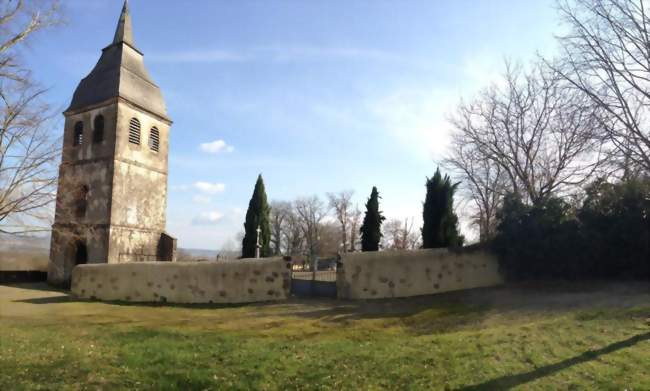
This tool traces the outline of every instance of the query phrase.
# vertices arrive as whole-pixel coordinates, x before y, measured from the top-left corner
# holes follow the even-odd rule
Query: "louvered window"
[[[83,122],[79,121],[80,122],[76,122],[74,128],[74,132],[73,145],[76,146],[82,145],[83,141]]]
[[[93,142],[94,143],[100,143],[104,141],[104,117],[101,115],[99,115],[95,117],[94,121]]]
[[[159,131],[156,127],[152,127],[150,131],[149,140],[149,147],[152,151],[157,152],[159,151],[159,146],[160,140]]]
[[[130,120],[129,129],[129,142],[135,144],[140,144],[140,122],[137,118],[133,118]]]

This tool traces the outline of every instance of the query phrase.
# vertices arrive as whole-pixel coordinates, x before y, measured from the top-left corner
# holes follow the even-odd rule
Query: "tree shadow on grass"
[[[66,289],[59,287],[55,287],[44,282],[1,282],[0,286],[5,287],[12,288],[16,288],[24,290],[32,290],[41,291],[56,292],[67,293]]]
[[[424,296],[408,298],[368,300],[341,300],[321,298],[306,299],[293,297],[283,301],[248,303],[213,303],[191,304],[159,302],[104,301],[78,298],[62,290],[62,295],[27,298],[13,301],[17,302],[40,305],[78,302],[83,303],[99,303],[124,307],[153,308],[157,307],[180,308],[208,311],[231,308],[250,308],[252,313],[311,319],[334,324],[344,324],[365,319],[387,319],[406,318],[430,310],[436,311],[432,321],[407,321],[405,325],[417,334],[427,334],[460,327],[475,322],[484,315],[486,307],[472,305],[465,302],[466,292],[450,292],[432,296]]]
[[[19,303],[38,304],[52,304],[67,303],[80,301],[68,295],[61,295],[59,296],[51,296],[35,298],[26,299],[18,300],[13,301]]]
[[[457,390],[461,391],[500,390],[506,390],[548,376],[552,375],[560,371],[595,359],[602,355],[608,354],[626,348],[630,347],[638,343],[650,340],[650,332],[633,336],[629,338],[609,345],[600,349],[587,351],[577,356],[561,361],[557,363],[544,366],[528,372],[500,377],[480,384],[462,387]]]
[[[65,292],[60,292],[65,294],[57,296],[52,296],[15,300],[13,302],[19,303],[38,304],[36,305],[46,304],[69,303],[100,303],[110,305],[133,307],[163,307],[178,308],[201,309],[210,309],[231,308],[247,306],[258,306],[271,305],[274,303],[252,303],[230,304],[219,304],[215,303],[195,304],[172,303],[162,302],[133,302],[106,300],[84,299],[76,297]]]
[[[225,304],[221,303],[186,304],[157,302],[100,301],[76,298],[65,291],[59,291],[62,295],[22,299],[18,301],[33,304],[45,304],[74,302],[103,303],[109,305],[135,307],[174,307],[207,311],[231,308],[249,308],[257,315],[285,316],[308,319],[326,323],[346,325],[361,320],[383,319],[401,322],[401,325],[418,335],[426,335],[477,326],[493,311],[513,317],[523,314],[551,311],[555,313],[566,312],[576,312],[578,320],[588,320],[592,318],[623,317],[647,317],[646,305],[632,312],[628,307],[615,311],[611,309],[612,302],[617,302],[615,297],[606,302],[601,301],[610,290],[606,288],[601,295],[598,289],[595,294],[581,293],[567,294],[564,285],[551,289],[543,289],[535,286],[531,287],[507,286],[458,291],[418,297],[366,300],[340,300],[325,298],[302,298],[292,297],[286,300],[266,302]],[[56,291],[44,283],[19,287],[52,292]],[[646,298],[644,293],[639,300]]]
[[[161,302],[144,302],[106,301],[78,298],[66,291],[58,291],[62,295],[26,298],[17,300],[13,302],[41,305],[78,302],[83,303],[99,303],[124,307],[152,308],[157,307],[182,308],[207,311],[231,308],[250,308],[252,313],[259,315],[258,310],[265,314],[309,319],[334,324],[345,324],[366,319],[404,319],[404,325],[416,334],[426,334],[450,330],[480,321],[489,307],[484,305],[475,305],[467,302],[468,295],[475,295],[485,289],[478,289],[473,292],[462,291],[442,293],[437,295],[387,299],[367,300],[341,300],[325,298],[298,298],[294,297],[281,301],[246,303],[208,303],[192,304]],[[434,311],[434,316],[428,321],[405,319],[429,310]],[[44,284],[33,286],[39,290],[52,292],[53,289]]]
[[[243,303],[174,303],[163,301],[153,301],[141,302],[137,301],[107,300],[80,298],[75,296],[64,290],[42,289],[49,292],[53,291],[62,293],[58,296],[51,296],[14,300],[15,303],[24,303],[41,305],[44,304],[70,303],[74,302],[79,303],[97,303],[125,307],[137,307],[156,308],[160,307],[169,308],[178,308],[212,310],[231,308],[239,308],[244,307],[257,308],[261,309],[267,307],[281,306],[289,304],[295,304],[291,299],[283,301],[255,302]]]

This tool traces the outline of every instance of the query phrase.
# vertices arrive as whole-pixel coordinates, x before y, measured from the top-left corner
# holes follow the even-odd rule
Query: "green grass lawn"
[[[469,390],[540,389],[622,389],[650,390],[650,286],[646,284],[593,284],[502,287],[407,299],[358,302],[326,300],[293,300],[283,303],[234,306],[160,306],[76,301],[43,285],[0,286],[0,389],[351,389],[465,389]]]

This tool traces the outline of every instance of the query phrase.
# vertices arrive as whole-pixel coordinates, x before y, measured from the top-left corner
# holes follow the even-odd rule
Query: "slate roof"
[[[70,105],[66,111],[72,111],[103,102],[112,98],[120,97],[140,107],[168,120],[166,106],[159,87],[154,83],[145,67],[143,55],[135,46],[130,15],[127,0],[124,4],[112,43],[102,50],[102,55],[92,71],[80,82],[75,91]]]

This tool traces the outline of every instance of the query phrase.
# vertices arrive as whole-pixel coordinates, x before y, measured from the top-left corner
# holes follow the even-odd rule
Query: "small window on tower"
[[[79,121],[77,123],[76,121],[74,128],[74,132],[73,145],[76,146],[82,145],[83,141],[83,122]]]
[[[85,217],[87,209],[88,197],[89,190],[88,186],[84,185],[79,190],[77,195],[76,210],[76,215],[79,219]]]
[[[149,146],[152,151],[157,152],[159,151],[159,144],[160,140],[159,135],[159,131],[156,127],[152,127],[150,131],[149,140]]]
[[[137,118],[133,118],[130,120],[129,129],[129,142],[135,144],[140,144],[140,122]]]
[[[94,120],[94,124],[93,143],[98,144],[96,143],[100,143],[104,141],[104,117],[101,115],[97,115]]]

